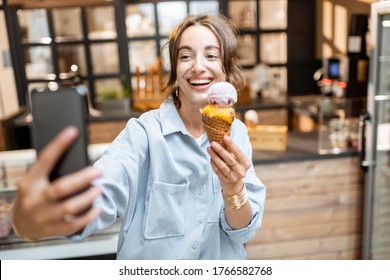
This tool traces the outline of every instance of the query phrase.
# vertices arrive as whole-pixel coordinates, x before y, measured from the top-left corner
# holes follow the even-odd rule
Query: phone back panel
[[[87,113],[86,96],[77,92],[75,88],[62,88],[57,91],[46,90],[41,92],[33,91],[31,98],[33,125],[33,143],[38,155],[45,146],[60,132],[65,128],[72,125],[78,128],[79,132],[79,136],[76,140],[58,162],[50,176],[50,181],[62,176],[74,172],[83,168],[88,165],[88,155],[87,148],[88,142],[86,126],[87,118]]]

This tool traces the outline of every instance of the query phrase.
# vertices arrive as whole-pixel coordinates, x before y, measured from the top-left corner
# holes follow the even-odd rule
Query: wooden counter
[[[247,244],[248,259],[360,259],[361,255],[364,174],[360,168],[359,158],[353,153],[347,153],[335,155],[315,155],[310,153],[299,155],[290,150],[291,156],[283,158],[271,158],[269,153],[265,153],[268,157],[263,160],[256,158],[257,163],[255,167],[256,173],[266,186],[267,194],[262,228],[253,240]],[[258,157],[262,152],[255,152],[254,157]]]
[[[363,185],[363,177],[361,171],[356,167],[358,163],[357,158],[340,158],[336,159],[291,163],[256,166],[256,171],[267,187],[267,198],[262,229],[255,238],[248,245],[248,259],[359,259],[361,252],[362,217]]]

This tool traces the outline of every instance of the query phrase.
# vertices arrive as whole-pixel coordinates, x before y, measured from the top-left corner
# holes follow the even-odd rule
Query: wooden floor
[[[360,169],[357,156],[342,158],[256,166],[256,173],[267,186],[267,196],[262,228],[253,240],[247,244],[248,259],[360,259],[361,255],[363,184],[363,174]]]

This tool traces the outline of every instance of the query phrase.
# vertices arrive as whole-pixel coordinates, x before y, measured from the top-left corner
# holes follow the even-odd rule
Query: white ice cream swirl
[[[207,99],[210,104],[215,104],[216,107],[226,107],[231,106],[235,103],[237,102],[237,92],[235,88],[231,83],[227,82],[219,82],[214,84],[209,88],[208,93],[208,97]]]

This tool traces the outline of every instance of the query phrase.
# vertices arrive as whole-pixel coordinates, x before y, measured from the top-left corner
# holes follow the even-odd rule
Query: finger
[[[56,226],[50,228],[51,231],[50,234],[56,236],[64,236],[64,235],[68,236],[77,232],[83,229],[89,224],[95,220],[100,214],[101,213],[101,209],[97,208],[94,207],[85,213],[81,215],[75,216],[68,220],[66,220],[63,216],[63,219],[57,223],[56,222]]]
[[[52,186],[46,190],[46,196],[49,201],[57,201],[70,196],[71,195],[79,192],[83,190],[90,185],[93,180],[101,175],[101,172],[97,169],[91,166],[83,169],[79,171],[59,178],[52,182]]]
[[[72,126],[67,128],[62,131],[42,150],[38,156],[36,163],[31,167],[31,172],[37,176],[41,176],[48,175],[55,165],[59,159],[67,149],[74,141],[77,137],[79,132],[78,132],[77,128]]]
[[[218,177],[222,179],[225,179],[226,176],[224,175],[223,171],[220,170],[214,162],[215,161],[211,161],[211,164],[212,168]]]
[[[216,142],[212,142],[211,145],[212,149],[218,154],[227,166],[232,166],[236,164],[237,162],[237,160],[234,154],[223,148],[220,144]]]
[[[44,211],[36,218],[39,218],[41,224],[45,224],[62,223],[66,217],[64,216],[71,217],[74,219],[81,214],[83,214],[91,208],[93,202],[97,197],[101,195],[102,191],[101,187],[91,187],[83,192],[73,196],[67,198],[60,202],[53,203]]]
[[[68,199],[61,203],[62,205],[62,209],[63,213],[62,216],[69,216],[74,217],[80,215],[80,213],[84,213],[88,209],[92,207],[92,203],[97,197],[101,195],[102,191],[103,190],[99,187],[90,187],[89,189],[83,192]]]
[[[224,183],[228,183],[230,184],[236,182],[241,177],[237,174],[231,169],[223,168],[221,169],[220,170],[212,160],[211,163],[212,168],[217,176],[218,176],[219,180]]]
[[[87,211],[85,214],[77,216],[72,221],[71,223],[67,223],[64,221],[66,225],[66,226],[70,227],[70,234],[72,234],[79,231],[83,229],[89,224],[95,220],[100,214],[102,209],[98,208],[91,208],[91,210]]]
[[[220,155],[216,153],[216,151],[212,148],[209,147],[207,150],[210,156],[213,169],[218,176],[218,172],[223,175],[225,175],[229,173],[231,169],[229,168],[225,162],[220,156]]]
[[[230,151],[234,156],[236,159],[236,161],[243,165],[247,170],[250,166],[250,163],[246,156],[242,151],[239,146],[234,143],[229,136],[225,135],[223,141],[224,139],[224,142],[227,146]],[[234,165],[234,162],[230,163],[232,164],[229,163],[230,166]]]

